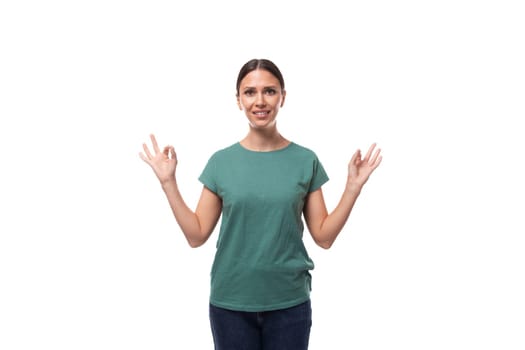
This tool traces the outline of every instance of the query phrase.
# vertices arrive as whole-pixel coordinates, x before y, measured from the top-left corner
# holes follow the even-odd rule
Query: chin
[[[257,129],[265,129],[270,128],[275,126],[275,124],[276,123],[267,121],[261,122],[262,121],[257,121],[255,122],[251,122],[249,123],[252,128]]]

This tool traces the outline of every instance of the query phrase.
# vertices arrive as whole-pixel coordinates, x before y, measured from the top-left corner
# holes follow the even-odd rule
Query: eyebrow
[[[276,89],[276,90],[278,89],[277,86],[272,85],[270,86],[264,86],[263,89]],[[247,86],[246,88],[245,86],[243,90],[256,89],[256,87],[251,86]]]

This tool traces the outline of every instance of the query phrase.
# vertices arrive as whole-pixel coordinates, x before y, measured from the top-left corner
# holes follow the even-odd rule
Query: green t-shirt
[[[306,250],[302,240],[304,227],[302,217],[305,197],[322,186],[328,179],[323,167],[314,152],[292,142],[283,149],[267,152],[251,151],[236,143],[213,154],[199,178],[202,183],[222,199],[222,217],[216,252],[211,272],[211,288],[210,303],[219,307],[242,311],[266,311],[292,307],[309,299],[311,287],[311,276],[309,272],[314,265]]]

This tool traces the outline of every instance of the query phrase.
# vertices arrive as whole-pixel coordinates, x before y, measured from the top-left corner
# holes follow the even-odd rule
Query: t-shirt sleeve
[[[318,189],[329,180],[329,178],[325,171],[324,167],[323,166],[317,157],[318,156],[314,156],[313,166],[313,170],[312,179],[310,183],[309,191],[307,192],[313,192]]]
[[[199,181],[210,190],[215,193],[218,191],[216,181],[216,158],[214,154],[208,161],[204,169],[199,177]]]

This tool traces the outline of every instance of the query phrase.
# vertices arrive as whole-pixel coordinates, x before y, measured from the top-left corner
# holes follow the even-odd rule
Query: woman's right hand
[[[171,181],[175,181],[175,174],[177,163],[177,157],[173,146],[169,145],[164,147],[161,153],[155,137],[152,133],[150,136],[153,148],[154,154],[151,153],[146,143],[143,143],[144,152],[139,153],[140,158],[145,162],[150,165],[160,182],[164,184]]]

